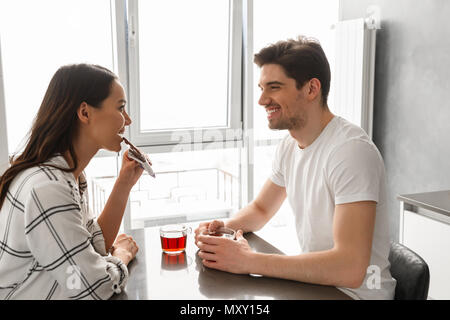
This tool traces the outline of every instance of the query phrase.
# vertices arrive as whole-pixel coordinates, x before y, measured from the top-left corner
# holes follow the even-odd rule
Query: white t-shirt
[[[311,145],[303,149],[298,146],[297,141],[288,134],[278,145],[273,164],[271,179],[275,184],[286,188],[288,200],[295,216],[297,235],[302,252],[308,252],[328,250],[334,246],[332,229],[335,205],[360,201],[377,201],[375,224],[370,261],[365,280],[359,289],[339,288],[354,298],[365,299],[393,299],[396,281],[392,277],[389,270],[390,266],[388,259],[390,249],[388,215],[386,208],[385,181],[385,171],[382,158],[377,148],[363,130],[340,117],[335,116]]]

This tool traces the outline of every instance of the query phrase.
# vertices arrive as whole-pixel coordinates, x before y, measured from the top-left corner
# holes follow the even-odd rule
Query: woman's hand
[[[128,150],[124,152],[121,170],[113,188],[103,211],[97,220],[102,230],[105,241],[106,248],[110,248],[115,240],[120,227],[130,192],[132,188],[142,174],[143,170],[139,163],[134,160],[128,158]]]
[[[139,249],[136,243],[131,236],[124,234],[120,234],[115,241],[113,245],[114,251],[113,249],[112,255],[118,258],[126,265],[132,260],[134,259]]]
[[[128,150],[126,150],[123,155],[122,166],[117,180],[122,184],[130,188],[131,189],[135,184],[138,180],[142,174],[144,169],[140,165],[137,161],[133,160],[128,157]]]

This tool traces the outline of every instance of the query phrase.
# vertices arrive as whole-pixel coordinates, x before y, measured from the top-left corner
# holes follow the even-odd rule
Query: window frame
[[[9,163],[8,146],[7,131],[6,110],[5,99],[4,95],[3,72],[2,59],[1,34],[0,36],[0,175],[2,175],[4,171],[8,168]]]
[[[238,129],[242,129],[242,101],[241,97],[242,87],[242,30],[243,26],[242,19],[242,0],[229,0],[230,10],[229,36],[228,40],[229,44],[228,86],[228,95],[227,99],[228,113],[228,122],[227,126],[210,128],[206,127],[198,128],[163,130],[157,130],[150,132],[142,132],[140,125],[140,114],[139,59],[139,39],[138,0],[128,0],[128,30],[127,37],[128,57],[129,101],[130,115],[134,121],[134,125],[130,129],[129,137],[137,146],[142,147],[186,144],[225,141],[232,140],[242,140],[242,135]],[[228,130],[235,130],[233,135],[227,134]],[[179,138],[177,141],[173,138]]]
[[[210,149],[219,149],[240,146],[240,182],[239,209],[253,199],[253,102],[253,93],[252,89],[253,81],[253,24],[253,0],[230,0],[229,50],[228,93],[228,113],[229,123],[228,127],[211,129],[201,128],[145,133],[140,133],[139,102],[139,69],[138,16],[138,0],[110,0],[116,2],[112,12],[115,16],[115,26],[117,33],[117,61],[119,69],[119,76],[124,87],[129,102],[126,107],[135,124],[126,128],[125,135],[145,153],[163,153],[173,151],[190,151]],[[124,213],[123,222],[124,231],[132,229],[131,205],[129,199]],[[169,141],[172,135],[190,138],[183,141]],[[111,154],[100,150],[98,156]],[[234,130],[233,135],[227,135],[227,130]],[[223,139],[211,139],[218,136]],[[123,155],[123,149],[119,155]]]

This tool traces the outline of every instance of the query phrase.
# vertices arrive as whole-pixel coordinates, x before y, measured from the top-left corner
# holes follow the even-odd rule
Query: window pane
[[[299,35],[304,35],[309,37],[313,37],[319,40],[329,61],[332,74],[331,87],[328,101],[333,102],[333,91],[334,39],[334,34],[330,27],[338,21],[338,16],[339,0],[318,0],[314,1],[302,0],[258,0],[254,2],[254,52],[257,53],[264,47],[272,43],[290,38],[295,38]],[[286,134],[286,131],[271,131],[268,127],[267,115],[263,107],[258,104],[258,102],[261,92],[257,85],[259,81],[260,73],[259,69],[255,64],[254,69],[254,119],[255,139],[261,139],[280,138]]]
[[[111,23],[110,0],[64,0],[15,0],[13,1],[0,1],[0,20],[6,108],[8,127],[8,144],[10,153],[15,152],[31,126],[32,121],[39,107],[51,78],[59,67],[66,64],[83,62],[99,64],[113,70],[113,57],[111,31]]]
[[[172,222],[191,221],[226,217],[238,208],[240,195],[239,172],[239,149],[235,148],[223,149],[149,154],[156,174],[156,180],[144,172],[144,173],[132,190],[130,196],[132,224],[133,228],[167,223]]]
[[[140,99],[140,125],[142,131],[199,127],[222,127],[228,124],[227,94],[228,56],[229,0],[167,0],[163,1],[139,1],[139,55]]]

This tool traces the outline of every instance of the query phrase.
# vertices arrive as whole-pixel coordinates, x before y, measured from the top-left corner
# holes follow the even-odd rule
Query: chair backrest
[[[392,276],[396,279],[397,283],[395,291],[395,300],[426,300],[428,294],[430,275],[427,263],[417,254],[405,246],[395,242],[391,242],[389,258],[391,265],[390,271]]]

